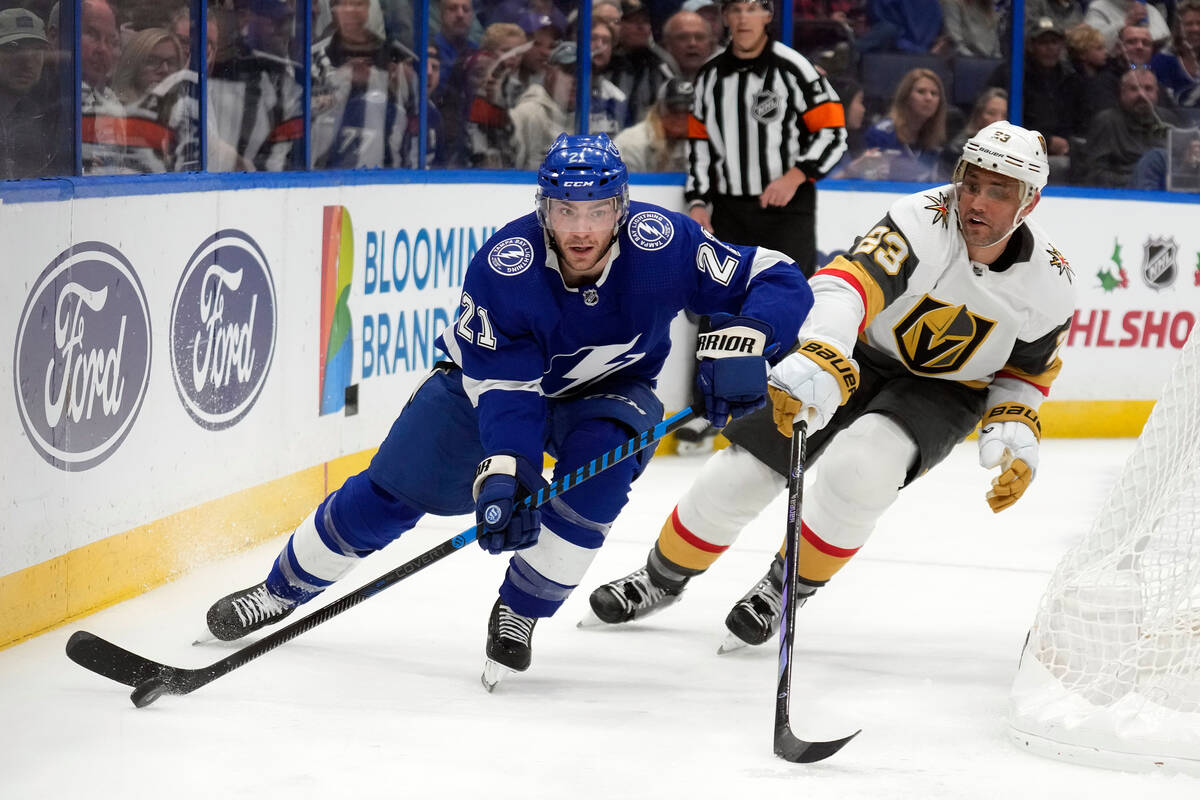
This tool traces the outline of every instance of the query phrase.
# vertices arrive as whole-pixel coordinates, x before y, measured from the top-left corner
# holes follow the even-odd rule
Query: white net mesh
[[[1200,324],[1193,331],[1117,483],[1086,537],[1064,556],[1050,582],[1030,633],[1012,696],[1010,720],[1013,736],[1024,746],[1044,754],[1121,768],[1168,767],[1189,771],[1200,769],[1200,332]]]

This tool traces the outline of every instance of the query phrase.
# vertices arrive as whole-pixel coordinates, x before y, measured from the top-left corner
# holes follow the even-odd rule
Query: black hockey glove
[[[752,318],[721,313],[713,315],[702,326],[698,337],[696,356],[699,362],[696,375],[696,388],[705,417],[716,427],[724,427],[729,419],[736,419],[762,407],[767,400],[768,344],[772,336],[772,326]]]
[[[537,541],[541,525],[540,511],[536,508],[517,508],[522,501],[548,485],[539,471],[523,456],[509,452],[501,452],[484,459],[477,469],[472,492],[476,503],[476,522],[484,524],[484,530],[477,539],[481,547],[493,554],[530,547]]]

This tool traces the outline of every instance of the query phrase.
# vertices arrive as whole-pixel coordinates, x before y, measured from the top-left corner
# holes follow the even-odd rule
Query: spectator
[[[845,116],[845,126],[847,133],[847,149],[838,165],[829,175],[833,178],[843,178],[862,177],[862,166],[858,163],[865,150],[864,136],[866,111],[864,90],[860,84],[851,77],[830,77],[830,84],[842,102]]]
[[[573,129],[575,89],[576,44],[564,41],[556,45],[549,58],[543,83],[532,83],[525,90],[512,110],[513,136],[515,168],[525,170],[537,169],[557,135]]]
[[[547,15],[528,14],[521,18],[520,25],[529,39],[530,45],[523,53],[516,75],[518,95],[533,83],[542,83],[550,55],[558,43],[564,31]]]
[[[701,66],[713,55],[714,45],[710,27],[700,15],[693,12],[681,10],[672,15],[664,25],[663,43],[674,64],[676,75],[684,78],[693,82]]]
[[[512,127],[509,111],[516,102],[516,79],[514,75],[523,48],[528,48],[524,31],[518,25],[511,23],[494,23],[486,28],[478,50],[467,63],[468,80],[473,92],[467,128],[470,165],[474,167],[496,169],[512,167],[514,162]]]
[[[290,0],[247,0],[245,22],[229,53],[214,66],[208,84],[210,103],[209,120],[213,123],[219,140],[231,144],[233,149],[218,147],[209,149],[209,169],[215,171],[243,170],[276,171],[302,168],[303,107],[301,86],[296,77],[298,66],[289,56],[296,12]]]
[[[440,31],[430,39],[439,52],[440,76],[438,91],[429,93],[441,116],[441,141],[437,163],[441,166],[457,168],[466,166],[469,160],[467,137],[467,129],[470,106],[474,98],[467,74],[467,61],[477,49],[470,36],[476,20],[472,0],[440,0]]]
[[[893,51],[919,53],[947,54],[953,50],[949,38],[942,35],[944,17],[939,0],[868,0],[867,12],[868,30],[855,44],[860,52]]]
[[[589,125],[589,133],[605,133],[612,139],[624,126],[624,121],[627,117],[627,99],[623,92],[606,76],[612,57],[614,42],[614,31],[606,22],[593,20],[591,42],[592,62]]]
[[[1193,133],[1189,136],[1183,137],[1184,141],[1179,150],[1175,151],[1175,156],[1171,164],[1169,189],[1173,191],[1200,192],[1200,134]]]
[[[1051,174],[1067,175],[1066,164],[1055,163],[1055,157],[1068,156],[1070,151],[1069,137],[1082,135],[1085,131],[1088,119],[1084,114],[1082,85],[1078,75],[1064,61],[1066,37],[1051,17],[1042,17],[1027,35],[1027,52],[1023,94],[1025,127],[1039,132],[1045,137],[1051,164]]]
[[[940,155],[946,140],[946,99],[942,81],[935,72],[921,67],[910,71],[902,78],[896,90],[887,116],[868,129],[865,139],[868,147],[882,151],[886,157],[886,177],[891,180],[931,182],[940,179]]]
[[[629,126],[640,120],[648,108],[655,103],[662,85],[673,76],[669,55],[655,44],[651,36],[651,22],[649,13],[639,0],[622,0],[623,15],[618,31],[618,45],[615,49],[611,79],[626,96],[628,104],[626,117],[622,126]]]
[[[1088,142],[1086,181],[1092,185],[1112,187],[1129,187],[1134,167],[1148,149],[1165,147],[1168,126],[1178,124],[1178,119],[1172,110],[1158,106],[1159,92],[1157,80],[1148,68],[1135,68],[1122,75],[1118,107],[1102,111],[1092,122],[1087,138]]]
[[[369,0],[331,0],[332,23],[330,35],[314,45],[312,54],[311,155],[313,168],[369,168],[413,166],[401,160],[401,139],[405,132],[408,83],[402,75],[399,53],[368,27]]]
[[[1067,31],[1068,60],[1075,71],[1080,85],[1081,99],[1081,115],[1084,120],[1090,120],[1101,111],[1115,104],[1115,97],[1109,84],[1108,67],[1108,49],[1102,33],[1084,22]]]
[[[684,172],[687,167],[687,151],[688,117],[694,101],[694,85],[687,79],[676,77],[664,84],[662,95],[641,122],[621,132],[615,141],[622,158],[631,172]]]
[[[954,136],[943,151],[942,167],[945,174],[951,174],[959,156],[968,140],[988,125],[1008,118],[1008,91],[1001,87],[989,87],[980,94],[961,131]]]
[[[713,0],[686,0],[681,6],[681,10],[697,13],[709,26],[711,33],[711,39],[714,49],[719,49],[724,45],[726,38],[726,28],[718,4]]]
[[[994,9],[993,0],[940,0],[944,18],[944,31],[951,41],[956,54],[961,56],[995,58],[1000,58],[1003,54],[999,36],[1000,22]]]
[[[81,7],[80,59],[82,128],[81,133],[83,174],[109,174],[127,171],[124,165],[124,151],[120,143],[124,135],[124,108],[110,85],[120,47],[115,14],[106,0],[83,0]]]
[[[0,10],[0,180],[48,176],[70,171],[59,151],[57,97],[48,97],[41,79],[49,46],[42,20],[30,11],[23,9]]]
[[[1170,37],[1170,30],[1161,12],[1154,6],[1142,0],[1090,0],[1085,16],[1084,21],[1098,30],[1105,38],[1106,43],[1111,47],[1116,43],[1122,30],[1130,26],[1140,26],[1148,28],[1153,41],[1163,43]]]
[[[440,110],[434,103],[432,99],[441,77],[440,51],[432,42],[429,46],[426,64],[427,98],[426,103],[426,121],[427,135],[425,163],[421,164],[419,148],[420,117],[416,105],[419,101],[415,91],[410,97],[407,104],[409,108],[400,151],[400,165],[409,168],[428,168],[437,163],[445,163],[445,157],[441,150],[443,123]]]
[[[1195,106],[1200,98],[1200,91],[1195,90],[1200,84],[1200,0],[1184,0],[1178,7],[1172,52],[1157,52],[1151,57],[1150,65],[1159,81],[1160,89],[1168,90],[1179,105]]]
[[[1030,33],[1042,17],[1049,17],[1059,29],[1065,32],[1084,22],[1083,3],[1078,0],[1026,0],[1025,7],[1026,36]]]
[[[153,27],[140,30],[131,37],[122,50],[113,74],[112,87],[120,101],[127,107],[137,104],[158,84],[183,68],[186,62],[186,56],[178,39],[167,29]]]
[[[440,63],[449,68],[478,48],[469,39],[475,17],[472,0],[440,0],[440,28],[436,34],[431,37],[431,42],[439,49]]]

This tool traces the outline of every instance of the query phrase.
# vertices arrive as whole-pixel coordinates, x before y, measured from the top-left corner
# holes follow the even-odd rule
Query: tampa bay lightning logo
[[[493,247],[488,256],[488,262],[492,269],[501,275],[514,276],[524,272],[533,263],[534,255],[532,244],[526,239],[519,237],[514,237],[502,241]]]
[[[498,523],[502,516],[502,511],[499,505],[495,504],[488,505],[484,512],[484,518],[488,525],[494,525]]]
[[[628,227],[630,238],[635,245],[643,250],[652,251],[658,250],[668,245],[673,237],[674,232],[673,223],[664,215],[654,211],[644,211],[634,216],[630,221]]]

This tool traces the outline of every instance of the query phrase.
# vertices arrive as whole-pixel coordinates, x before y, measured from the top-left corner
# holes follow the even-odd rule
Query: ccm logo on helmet
[[[594,181],[564,181],[563,184],[564,187],[586,187],[594,185]]]

